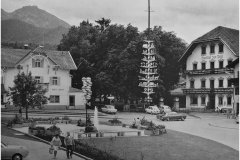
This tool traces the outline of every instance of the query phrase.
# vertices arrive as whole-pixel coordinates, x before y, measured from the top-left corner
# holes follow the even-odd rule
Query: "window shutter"
[[[32,59],[32,68],[35,68],[35,59]]]
[[[41,68],[43,68],[44,64],[44,59],[43,59],[39,62],[41,62],[40,65]]]
[[[40,79],[40,83],[43,83],[43,76],[41,76]]]
[[[50,79],[49,84],[52,85],[52,77],[50,77]]]
[[[58,83],[57,81],[59,87],[60,85],[60,77],[58,77]]]

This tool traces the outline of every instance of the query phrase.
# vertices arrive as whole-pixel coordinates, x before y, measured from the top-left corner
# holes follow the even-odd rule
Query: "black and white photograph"
[[[239,160],[239,0],[1,0],[1,131],[1,159],[6,160],[112,160]]]

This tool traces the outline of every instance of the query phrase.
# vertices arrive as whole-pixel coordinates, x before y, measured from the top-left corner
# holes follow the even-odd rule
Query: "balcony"
[[[183,89],[183,93],[186,94],[208,94],[212,93],[219,94],[232,94],[233,92],[233,88],[212,88],[214,89],[206,88],[191,88],[189,89]]]
[[[220,74],[229,73],[233,73],[233,69],[227,68],[216,68],[212,69],[198,70],[186,70],[185,73],[191,75],[199,75],[214,74]]]

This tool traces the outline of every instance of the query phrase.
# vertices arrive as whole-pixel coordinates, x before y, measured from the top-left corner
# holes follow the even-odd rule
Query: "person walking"
[[[230,111],[231,110],[227,109],[227,119],[230,119]]]
[[[53,147],[54,151],[54,159],[56,159],[57,154],[57,150],[58,151],[60,146],[62,145],[61,140],[59,136],[59,134],[56,134],[53,138],[51,142],[51,146]]]
[[[73,137],[71,137],[69,132],[67,132],[67,135],[64,140],[65,145],[67,150],[66,151],[67,156],[68,160],[70,158],[72,158],[73,150],[75,146],[75,143]]]

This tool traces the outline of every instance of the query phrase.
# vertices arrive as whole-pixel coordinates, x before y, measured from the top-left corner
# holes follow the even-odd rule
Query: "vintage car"
[[[186,115],[185,114],[181,114],[176,112],[171,112],[167,113],[163,116],[159,118],[163,121],[168,120],[166,121],[175,120],[180,120],[184,121],[186,119]]]
[[[116,114],[117,110],[118,109],[114,109],[116,108],[112,105],[105,105],[105,106],[101,108],[101,111],[105,113],[114,114]]]
[[[3,143],[1,143],[1,159],[19,160],[21,160],[26,157],[29,153],[29,151],[25,148],[27,147],[16,145],[7,145]]]
[[[159,107],[160,109],[160,113],[165,113],[172,112],[172,111],[170,107],[166,105],[163,105]]]
[[[145,109],[146,113],[155,114],[159,114],[160,112],[159,108],[155,105],[153,106],[149,106],[149,107]]]

